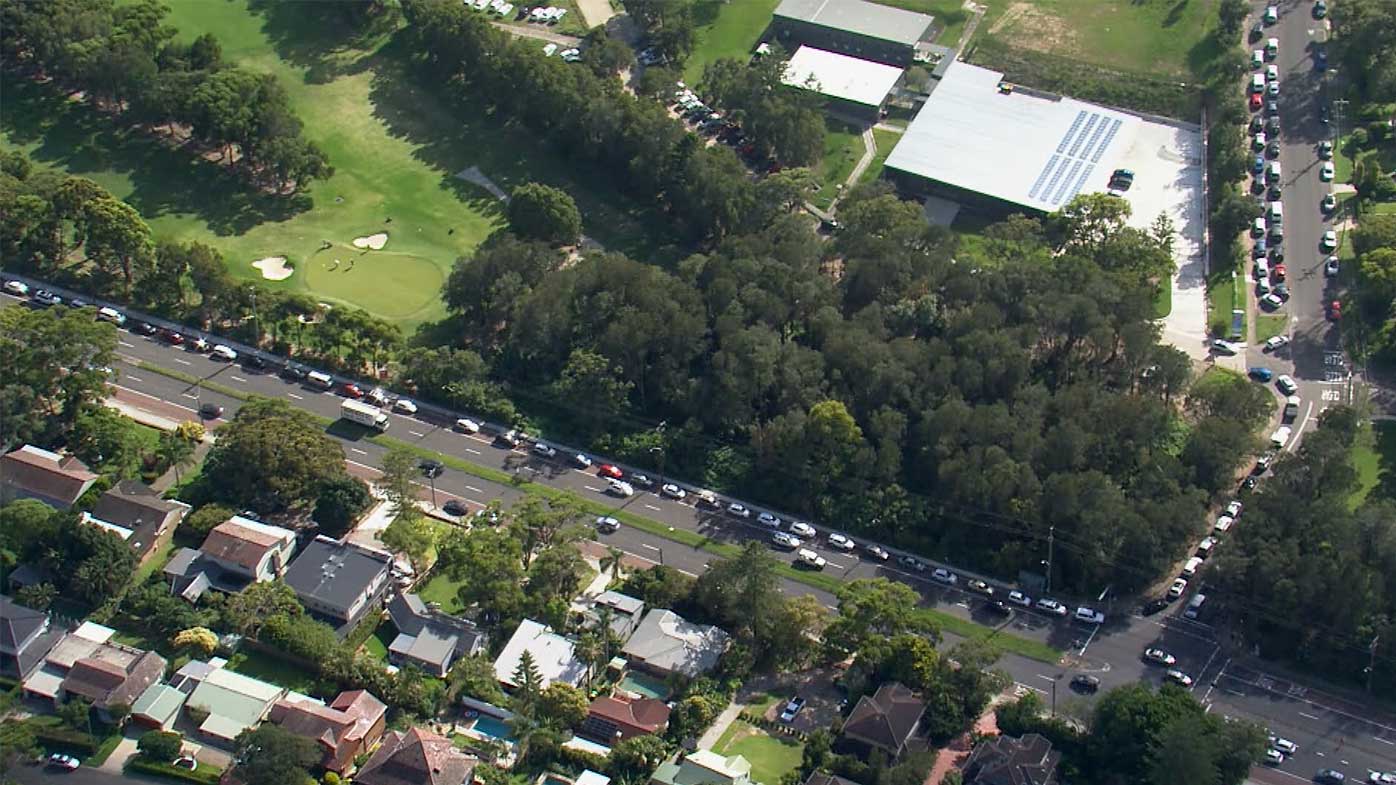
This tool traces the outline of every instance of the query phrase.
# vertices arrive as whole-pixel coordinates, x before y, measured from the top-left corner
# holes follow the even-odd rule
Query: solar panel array
[[[1080,110],[1056,147],[1056,151],[1049,159],[1035,180],[1028,195],[1029,199],[1038,201],[1054,209],[1077,195],[1123,124],[1122,120],[1087,110]]]

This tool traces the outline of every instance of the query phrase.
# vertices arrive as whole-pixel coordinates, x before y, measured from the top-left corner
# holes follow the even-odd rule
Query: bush
[[[131,757],[125,765],[125,771],[151,775],[162,778],[191,783],[198,785],[216,785],[219,781],[222,772],[214,767],[210,767],[200,764],[198,769],[192,771],[174,766],[169,763],[151,761],[138,757]]]
[[[157,731],[149,731],[140,737],[137,747],[141,755],[150,760],[168,762],[180,756],[183,744],[183,739],[181,734],[175,732]]]
[[[48,750],[56,748],[83,756],[91,755],[96,752],[98,745],[98,740],[86,733],[59,726],[34,726],[33,735],[38,744]]]
[[[1354,146],[1358,148],[1364,148],[1368,146],[1369,142],[1369,136],[1368,132],[1365,128],[1359,127],[1353,130],[1351,136],[1351,141]]]

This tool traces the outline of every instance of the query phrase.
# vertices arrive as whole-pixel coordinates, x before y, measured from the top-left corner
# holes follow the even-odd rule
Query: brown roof
[[[1057,782],[1055,769],[1061,754],[1053,751],[1051,742],[1039,734],[1027,734],[1020,738],[1001,736],[979,743],[963,767],[965,785],[1053,785]]]
[[[371,736],[379,731],[388,707],[365,689],[340,693],[329,706],[310,699],[287,697],[278,700],[272,707],[269,718],[291,733],[315,740],[325,749],[325,768],[342,772],[357,754],[377,740]]]
[[[72,456],[63,456],[29,445],[24,445],[0,458],[0,482],[21,494],[59,502],[69,507],[88,489],[98,476],[89,470],[87,466]]]
[[[210,532],[200,549],[205,554],[254,570],[269,551],[283,541],[283,537],[246,526],[240,523],[236,516],[218,525]]]
[[[87,698],[100,708],[107,708],[117,704],[131,705],[142,692],[163,676],[166,660],[155,652],[143,652],[124,666],[116,662],[96,657],[87,657],[76,661],[62,682],[62,690]]]
[[[614,697],[604,696],[598,698],[591,704],[589,714],[641,730],[646,733],[654,733],[666,725],[670,715],[670,708],[662,701],[646,698],[634,700],[626,700]]]
[[[908,688],[898,682],[891,682],[881,686],[873,696],[862,696],[845,723],[843,730],[844,735],[885,750],[894,755],[900,754],[925,710],[925,704]]]
[[[107,522],[134,529],[151,522],[159,523],[164,521],[170,513],[187,508],[179,502],[162,499],[153,489],[141,482],[132,480],[123,480],[100,497],[92,512],[93,516]]]
[[[802,785],[859,785],[853,781],[836,775],[815,771],[808,776]]]
[[[462,785],[471,781],[478,759],[455,748],[450,739],[418,728],[413,728],[405,732],[393,732],[386,735],[383,743],[370,759],[354,776],[354,782],[360,785]]]

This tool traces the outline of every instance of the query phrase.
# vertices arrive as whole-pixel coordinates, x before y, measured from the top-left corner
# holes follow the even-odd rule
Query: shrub
[[[125,766],[126,771],[156,776],[161,778],[190,783],[197,785],[216,785],[219,781],[222,772],[216,768],[200,764],[199,768],[193,771],[173,766],[169,763],[152,761],[133,756],[129,758]]]
[[[150,760],[167,762],[179,757],[183,744],[183,739],[181,734],[175,732],[157,731],[149,731],[140,737],[137,747],[141,755]]]

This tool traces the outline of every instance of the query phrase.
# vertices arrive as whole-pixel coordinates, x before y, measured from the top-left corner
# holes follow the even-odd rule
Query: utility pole
[[[1373,638],[1369,646],[1369,664],[1366,669],[1366,688],[1369,695],[1372,691],[1372,685],[1374,673],[1375,657],[1379,642],[1379,635]]]
[[[1050,594],[1051,590],[1053,554],[1054,546],[1054,537],[1055,525],[1049,526],[1048,557],[1046,561],[1046,572],[1045,593]]]
[[[428,473],[429,482],[431,493],[431,502],[433,508],[438,508],[435,485],[434,481],[435,477],[435,471]]]
[[[255,286],[250,286],[249,289],[252,311],[252,315],[254,326],[254,335],[253,348],[256,349],[260,346],[260,323],[257,316],[256,305],[256,290]]]

